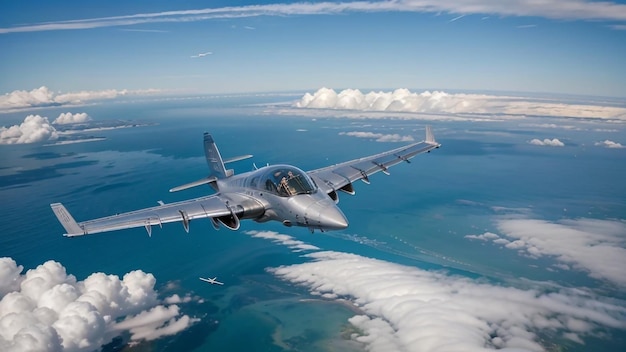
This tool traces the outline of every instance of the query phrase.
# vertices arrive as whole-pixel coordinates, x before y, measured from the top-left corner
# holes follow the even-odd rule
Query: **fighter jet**
[[[214,285],[224,285],[224,283],[217,281],[217,277],[211,278],[205,278],[199,277],[200,280],[207,282]]]
[[[60,203],[51,204],[52,209],[65,230],[64,236],[73,237],[143,226],[150,237],[152,233],[152,226],[181,221],[185,231],[189,232],[191,220],[208,218],[216,230],[222,226],[231,230],[238,230],[242,219],[250,219],[257,222],[278,221],[287,227],[295,226],[308,228],[312,233],[316,230],[325,231],[346,229],[348,220],[337,205],[339,192],[355,195],[353,182],[360,180],[369,184],[371,175],[380,171],[389,176],[389,167],[402,162],[410,163],[410,157],[441,147],[435,140],[431,127],[427,126],[425,140],[377,154],[305,172],[295,166],[282,164],[265,166],[252,171],[236,175],[232,169],[226,169],[225,164],[253,157],[249,155],[223,160],[213,138],[209,133],[204,132],[204,147],[206,159],[210,171],[208,177],[169,190],[173,192],[208,184],[215,194],[168,204],[161,202],[156,206],[77,223],[67,209]]]

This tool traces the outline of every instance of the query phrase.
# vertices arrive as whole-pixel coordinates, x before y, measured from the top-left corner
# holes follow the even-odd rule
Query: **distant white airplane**
[[[214,285],[223,285],[223,283],[218,281],[217,282],[217,277],[211,278],[204,278],[200,277],[199,279],[203,281],[207,282]]]
[[[210,55],[213,53],[211,52],[206,52],[204,53],[200,53],[196,55],[191,56],[191,58],[197,58],[204,57],[208,55]]]

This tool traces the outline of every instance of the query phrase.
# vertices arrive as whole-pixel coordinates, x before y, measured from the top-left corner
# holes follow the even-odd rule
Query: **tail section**
[[[225,164],[250,158],[253,156],[251,155],[245,155],[223,160],[221,155],[212,137],[209,133],[205,132],[204,135],[204,147],[206,160],[209,167],[209,173],[208,177],[170,189],[170,192],[175,192],[202,185],[209,184],[213,189],[217,191],[217,180],[227,178],[233,175],[234,171],[231,169],[225,169]]]
[[[233,170],[226,170],[224,164],[223,160],[217,147],[212,137],[209,133],[205,132],[204,135],[204,145],[205,155],[210,171],[209,178],[214,177],[217,179],[221,179],[229,177],[233,175]]]

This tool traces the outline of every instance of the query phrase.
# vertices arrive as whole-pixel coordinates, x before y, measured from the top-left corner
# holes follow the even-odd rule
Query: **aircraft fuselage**
[[[326,193],[320,190],[316,183],[303,171],[291,165],[271,165],[249,172],[218,180],[215,188],[219,190],[218,196],[227,204],[237,204],[232,210],[238,219],[252,219],[258,222],[264,222],[272,220],[278,221],[289,227],[294,226],[306,227],[312,230],[318,229],[323,231],[343,229],[348,226],[348,221],[343,213]],[[232,229],[227,223],[221,223]]]

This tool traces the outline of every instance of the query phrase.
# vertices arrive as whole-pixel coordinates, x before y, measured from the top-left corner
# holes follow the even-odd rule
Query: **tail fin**
[[[214,177],[218,179],[221,179],[229,177],[233,175],[233,170],[226,170],[224,164],[223,160],[217,147],[212,137],[209,133],[205,132],[204,135],[204,142],[205,156],[210,170],[209,177]]]

